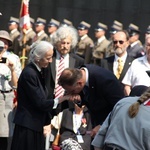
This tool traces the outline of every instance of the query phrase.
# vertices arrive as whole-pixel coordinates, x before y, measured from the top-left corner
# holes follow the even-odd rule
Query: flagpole
[[[21,59],[21,62],[22,70],[25,66],[25,60],[27,59],[26,54],[26,31],[28,26],[30,26],[30,22],[29,11],[29,0],[22,0],[20,14],[20,26],[22,30],[21,29],[22,33],[22,42],[23,44],[22,55],[20,59]]]
[[[22,55],[20,59],[21,59],[21,64],[22,70],[25,66],[25,60],[27,59],[26,54],[26,29],[21,31],[23,32],[23,39],[22,41],[23,43]]]

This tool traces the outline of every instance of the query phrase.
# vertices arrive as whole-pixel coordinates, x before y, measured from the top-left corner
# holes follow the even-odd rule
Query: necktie
[[[121,58],[117,58],[119,59],[116,61],[118,61],[118,65],[116,75],[117,78],[119,79],[123,69],[123,60],[122,62]]]
[[[55,93],[55,98],[59,98],[59,97],[63,96],[64,92],[64,89],[62,88],[63,87],[58,84],[58,80],[62,72],[65,68],[64,61],[64,57],[62,56],[61,55],[60,59],[57,72],[56,79]]]

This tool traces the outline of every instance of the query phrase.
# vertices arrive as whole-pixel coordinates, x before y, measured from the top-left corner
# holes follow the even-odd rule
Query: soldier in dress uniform
[[[140,57],[144,55],[145,55],[144,49],[140,40],[139,39],[140,35],[140,31],[138,26],[132,23],[131,23],[128,28],[127,30],[129,34],[130,38],[129,39],[129,45],[127,49],[127,51],[129,55],[130,56],[136,58]]]
[[[110,43],[107,48],[106,53],[106,57],[108,57],[114,55],[113,41],[113,37],[116,32],[119,31],[123,30],[123,24],[120,22],[116,20],[114,20],[112,27],[111,25],[110,34],[110,40],[109,38],[110,42]]]
[[[54,32],[59,28],[60,24],[60,22],[52,18],[48,24],[47,26],[48,26],[49,40],[47,41],[51,42],[51,38],[52,38]]]
[[[30,17],[30,26],[27,27],[26,36],[26,45],[31,46],[32,44],[32,40],[36,34],[34,30],[33,31],[33,26],[35,22],[35,20],[34,19]]]
[[[99,22],[97,25],[97,27],[95,29],[95,36],[97,39],[97,40],[94,45],[93,50],[93,54],[92,52],[93,56],[93,62],[95,65],[97,60],[98,61],[103,58],[105,57],[106,51],[107,48],[110,42],[110,41],[107,40],[105,36],[105,34],[108,28],[107,29],[107,25],[104,24]]]
[[[25,44],[23,40],[24,40],[22,36],[20,39],[20,46],[22,47],[22,51],[24,47],[26,51],[26,52],[25,56],[28,58],[29,53],[31,48],[29,47],[31,46],[33,42],[33,38],[34,38],[36,34],[33,29],[32,26],[33,28],[34,23],[34,19],[32,18],[30,18],[30,25],[26,27],[28,28],[24,31],[25,33]],[[25,64],[27,64],[28,60],[26,59]],[[19,55],[20,56],[22,56],[21,52]]]
[[[149,25],[146,30],[145,35],[145,40],[149,35],[150,37],[150,25]]]
[[[90,24],[84,21],[83,21],[79,23],[78,29],[79,41],[76,48],[76,54],[83,58],[84,58],[85,62],[86,63],[90,63],[91,61],[92,53],[92,49],[94,45],[93,40],[88,36],[88,32],[91,26]]]
[[[12,47],[9,48],[9,50],[14,52],[15,54],[19,55],[19,51],[21,50],[18,39],[19,39],[20,33],[18,29],[19,21],[19,19],[14,17],[10,17],[10,19],[8,23],[8,27],[10,32],[10,37],[12,41],[13,42]]]
[[[38,17],[40,18],[37,18],[35,25],[35,29],[36,35],[33,39],[33,42],[38,42],[43,40],[44,41],[48,41],[48,35],[45,33],[44,28],[45,30],[46,20],[45,19]]]
[[[149,25],[146,30],[145,33],[145,40],[146,42],[146,38],[149,37],[150,37],[150,25]],[[144,42],[143,47],[145,47],[145,43]]]
[[[73,26],[73,24],[70,20],[66,19],[63,19],[62,24],[61,22],[61,26]]]

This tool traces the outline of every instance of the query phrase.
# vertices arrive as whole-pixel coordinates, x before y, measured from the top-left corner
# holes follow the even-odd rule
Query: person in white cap
[[[17,87],[17,83],[18,79],[15,69],[15,67],[11,59],[3,55],[5,52],[5,45],[3,41],[0,41],[0,144],[1,150],[7,150],[10,146],[13,130],[13,125],[12,121],[13,117],[13,103],[14,93],[13,89]]]

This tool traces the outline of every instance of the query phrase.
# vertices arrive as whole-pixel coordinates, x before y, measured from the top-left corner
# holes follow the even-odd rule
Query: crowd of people
[[[145,43],[140,42],[140,30],[138,26],[133,23],[129,24],[127,31],[123,29],[123,24],[115,19],[112,24],[110,32],[110,38],[106,37],[108,26],[101,22],[98,22],[94,30],[96,42],[87,35],[91,26],[88,22],[81,21],[76,29],[71,21],[64,19],[62,23],[57,20],[52,18],[48,24],[45,19],[39,17],[36,21],[30,17],[30,25],[22,34],[19,30],[19,19],[11,16],[8,25],[8,31],[0,30],[0,95],[1,99],[0,104],[0,150],[45,150],[46,140],[47,135],[51,135],[54,128],[58,131],[51,144],[49,139],[48,149],[52,148],[53,150],[58,149],[70,150],[74,149],[93,150],[98,150],[102,149],[107,150],[126,150],[130,149],[135,150],[146,150],[150,149],[148,130],[150,130],[148,118],[150,102],[149,103],[150,93],[149,87],[150,85],[150,27],[148,27],[145,36]],[[24,50],[25,57],[23,54],[23,48]]]

